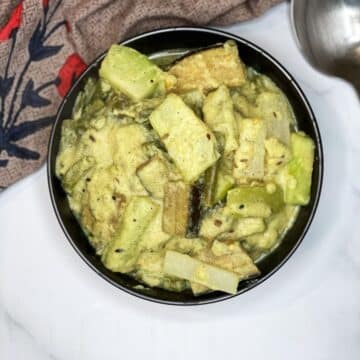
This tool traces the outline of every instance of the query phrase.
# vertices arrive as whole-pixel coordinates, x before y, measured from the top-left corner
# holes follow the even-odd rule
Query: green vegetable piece
[[[203,108],[204,118],[205,121],[213,131],[223,134],[225,138],[224,150],[224,154],[227,154],[237,149],[238,145],[238,129],[236,119],[235,119],[233,103],[228,88],[223,85],[216,90],[210,93],[205,99]]]
[[[105,267],[112,271],[124,273],[130,272],[134,270],[139,253],[139,244],[142,236],[159,209],[159,206],[152,201],[149,197],[138,196],[132,198],[126,208],[118,231],[115,235],[113,240],[109,244],[104,251],[102,258]]]
[[[284,192],[284,198],[286,203],[296,205],[307,205],[310,200],[311,187],[314,156],[314,151],[315,147],[312,139],[301,132],[291,134],[291,145],[293,158],[286,166],[283,173],[280,176],[280,182],[283,186]]]
[[[171,157],[187,183],[191,183],[197,180],[204,171],[216,162],[219,157],[217,149],[217,142],[214,135],[204,122],[201,121],[194,113],[183,101],[180,97],[174,94],[169,94],[158,108],[154,110],[150,116],[150,122],[153,127],[165,145],[170,157]]]
[[[218,202],[224,199],[229,189],[231,189],[235,184],[235,180],[232,174],[232,159],[223,157],[221,157],[214,166],[207,170],[205,177],[204,202],[206,207],[211,207]]]
[[[283,193],[280,187],[274,184],[269,184],[266,186],[243,186],[235,188],[229,191],[227,195],[227,208],[231,214],[241,217],[257,217],[264,218],[269,216],[273,213],[276,213],[282,209],[284,205]]]
[[[167,251],[165,256],[164,265],[164,273],[173,276],[195,282],[205,286],[213,290],[220,290],[232,294],[236,293],[240,276],[237,274],[203,262],[186,255],[173,251]]]
[[[144,55],[131,48],[120,45],[112,45],[102,63],[99,73],[101,78],[107,81],[116,90],[125,94],[133,100],[138,101],[151,96],[159,86],[163,86],[163,74],[161,70]]]
[[[214,186],[213,192],[212,203],[214,204],[224,199],[229,189],[233,187],[235,183],[235,180],[231,172],[232,164],[225,158],[220,158],[217,164],[217,169]]]

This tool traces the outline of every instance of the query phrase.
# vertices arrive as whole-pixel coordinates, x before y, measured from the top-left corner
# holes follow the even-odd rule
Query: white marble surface
[[[230,27],[227,30],[251,40],[268,50],[287,67],[300,83],[309,99],[317,116],[324,144],[325,158],[325,176],[323,192],[316,218],[302,245],[286,265],[265,283],[253,290],[229,301],[207,306],[186,308],[158,305],[131,297],[108,284],[87,267],[68,243],[59,227],[51,206],[47,186],[45,168],[0,194],[0,359],[4,360],[143,359],[222,359],[273,359],[356,360],[360,358],[360,222],[357,217],[360,212],[360,140],[360,113],[358,100],[352,88],[343,82],[317,73],[304,60],[296,47],[290,31],[288,7],[285,3],[272,10],[260,19]]]

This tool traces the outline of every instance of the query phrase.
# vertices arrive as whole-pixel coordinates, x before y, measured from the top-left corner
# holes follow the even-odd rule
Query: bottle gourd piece
[[[123,93],[133,100],[138,101],[151,96],[159,87],[163,86],[164,80],[164,75],[161,69],[159,68],[144,55],[133,49],[122,45],[112,45],[101,64],[101,67],[99,73],[101,78],[109,83],[114,89]]]
[[[302,132],[291,134],[291,142],[292,158],[279,175],[279,182],[283,185],[285,202],[294,205],[307,205],[310,200],[312,175],[314,159],[315,146],[313,140]]]
[[[108,245],[103,254],[102,260],[106,268],[115,272],[127,273],[134,270],[139,253],[139,245],[141,238],[151,221],[155,216],[158,210],[158,205],[151,200],[150,197],[140,196],[132,198],[126,208],[118,231],[115,235],[113,241]]]

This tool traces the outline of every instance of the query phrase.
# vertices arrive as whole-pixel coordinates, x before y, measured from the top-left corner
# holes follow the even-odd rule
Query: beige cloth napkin
[[[43,164],[46,155],[49,134],[59,104],[75,79],[97,55],[104,51],[113,43],[145,31],[168,26],[191,25],[226,25],[239,21],[251,19],[282,0],[82,0],[78,1],[60,0],[1,0],[0,7],[0,191],[21,178],[33,172]]]

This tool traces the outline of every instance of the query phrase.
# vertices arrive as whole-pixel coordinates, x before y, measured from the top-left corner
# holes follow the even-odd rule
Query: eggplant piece
[[[181,181],[174,182],[169,182],[165,185],[164,200],[163,225],[163,230],[167,233],[171,235],[185,236],[187,230],[189,218],[189,214],[190,186]]]

